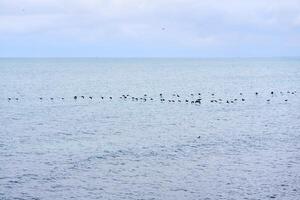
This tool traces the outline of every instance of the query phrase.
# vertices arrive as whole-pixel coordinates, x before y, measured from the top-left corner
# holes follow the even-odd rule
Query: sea
[[[270,199],[291,200],[300,199],[300,58],[110,58],[0,58],[0,200],[65,200],[74,199],[87,200],[94,199],[117,200],[258,200]]]

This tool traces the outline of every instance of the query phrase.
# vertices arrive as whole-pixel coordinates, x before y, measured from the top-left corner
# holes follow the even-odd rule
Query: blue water
[[[176,199],[287,199],[292,200],[300,198],[300,59],[275,58],[271,59],[94,59],[31,59],[0,59],[0,199]],[[201,97],[201,104],[191,103]]]

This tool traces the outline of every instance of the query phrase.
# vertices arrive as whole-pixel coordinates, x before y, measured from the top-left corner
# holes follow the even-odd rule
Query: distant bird
[[[86,97],[82,96],[80,97],[83,99]]]
[[[74,96],[74,100],[77,100],[77,96]]]
[[[245,101],[244,97],[243,99],[242,97],[242,101]]]
[[[10,99],[12,98],[8,98],[8,101],[12,100]]]
[[[200,104],[201,104],[201,99],[198,99],[194,102]]]
[[[54,98],[50,98],[50,100],[54,100]]]
[[[43,98],[41,97],[38,99],[43,100]]]
[[[64,100],[64,98],[60,98],[63,100]]]
[[[94,98],[90,96],[89,99],[93,100],[92,99]]]
[[[243,95],[243,93],[240,93],[240,95]]]
[[[20,99],[16,98],[14,99],[17,101]]]
[[[111,99],[112,99],[112,97],[108,97]]]
[[[289,101],[287,100],[289,99],[285,99],[285,102]]]
[[[102,99],[104,99],[103,95],[101,98]]]
[[[270,99],[267,99],[267,102],[270,102]]]
[[[188,101],[190,100],[185,100],[186,103],[190,102]]]
[[[255,92],[255,95],[258,95],[258,92]]]

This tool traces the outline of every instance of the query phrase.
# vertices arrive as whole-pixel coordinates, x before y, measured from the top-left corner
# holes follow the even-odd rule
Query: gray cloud
[[[295,41],[299,41],[296,35],[299,31],[300,23],[300,0],[209,0],[211,1],[199,0],[87,0],[18,0],[14,1],[8,0],[0,0],[0,35],[4,38],[22,37],[35,34],[41,36],[72,40],[87,44],[112,40],[139,42],[154,42],[162,44],[176,44],[181,46],[194,48],[224,46],[235,43],[239,45],[254,43],[264,43],[271,46],[276,43],[271,40],[276,39],[287,45],[291,43],[295,46]]]

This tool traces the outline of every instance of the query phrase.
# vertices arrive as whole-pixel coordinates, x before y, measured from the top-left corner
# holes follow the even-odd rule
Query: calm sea
[[[238,199],[283,199],[294,200],[300,198],[300,58],[236,59],[99,59],[95,58],[23,59],[1,59],[0,61],[0,199],[39,199],[43,200],[64,199],[158,199],[166,200],[183,199]]]

